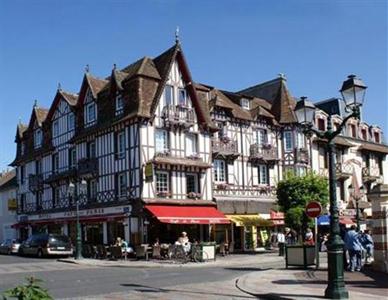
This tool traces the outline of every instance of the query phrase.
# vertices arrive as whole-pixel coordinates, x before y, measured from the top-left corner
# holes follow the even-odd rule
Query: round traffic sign
[[[316,201],[313,201],[308,203],[305,209],[306,215],[311,218],[315,218],[319,216],[320,215],[322,211],[322,207],[320,203]]]

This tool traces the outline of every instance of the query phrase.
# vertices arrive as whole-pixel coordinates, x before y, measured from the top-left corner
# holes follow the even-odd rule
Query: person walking
[[[350,259],[350,262],[348,270],[352,272],[356,271],[360,271],[362,266],[361,263],[361,255],[363,247],[362,246],[359,233],[356,230],[356,226],[352,225],[350,229],[345,235],[345,246],[348,251]]]
[[[374,243],[374,242],[369,229],[364,230],[364,234],[362,236],[361,242],[366,251],[365,263],[368,264],[372,263],[374,259],[373,257]]]
[[[277,234],[276,238],[278,247],[279,249],[279,256],[284,256],[285,240],[285,236],[283,232],[281,231],[280,230]]]

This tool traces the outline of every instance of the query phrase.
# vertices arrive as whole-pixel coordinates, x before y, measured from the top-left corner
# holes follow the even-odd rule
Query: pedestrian
[[[295,231],[291,229],[286,227],[285,230],[285,238],[286,242],[288,245],[292,245],[296,243],[296,233]]]
[[[315,244],[314,241],[312,230],[309,228],[307,228],[305,236],[305,239],[304,244],[307,245],[313,246]]]
[[[361,263],[361,255],[363,247],[360,241],[360,236],[358,232],[356,230],[356,226],[352,225],[349,231],[346,233],[345,238],[345,246],[349,254],[350,258],[350,264],[348,270],[352,272],[356,271],[360,271],[362,266]]]
[[[365,263],[368,264],[372,263],[374,260],[373,256],[374,246],[374,242],[369,229],[366,229],[364,232],[363,236],[362,234],[361,242],[366,251]]]
[[[277,234],[276,238],[278,247],[279,249],[279,256],[284,256],[285,240],[285,236],[283,232],[281,231],[280,230]]]
[[[348,263],[347,252],[346,246],[344,242],[343,251],[343,266],[344,270],[347,270],[349,265]],[[346,230],[346,226],[344,224],[340,224],[340,234],[341,238],[345,243],[345,236],[347,231]]]

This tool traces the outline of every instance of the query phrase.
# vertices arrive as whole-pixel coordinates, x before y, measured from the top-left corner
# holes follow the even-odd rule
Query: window
[[[304,167],[297,167],[296,170],[296,175],[300,177],[305,176],[306,174],[306,168]]]
[[[374,140],[376,143],[380,143],[380,136],[379,132],[374,132]]]
[[[92,102],[92,103],[87,104],[86,111],[86,123],[91,123],[95,121],[96,119],[96,104]]]
[[[38,148],[41,147],[42,143],[42,130],[38,128],[38,129],[35,130],[34,135],[34,148]]]
[[[182,106],[187,106],[187,94],[185,89],[179,88],[178,91],[179,101],[179,105]]]
[[[54,120],[56,121],[53,121],[52,126],[52,133],[53,137],[57,137],[59,134],[59,125],[58,120]]]
[[[361,131],[361,135],[363,140],[367,140],[367,133],[366,129],[362,129]]]
[[[53,154],[52,159],[52,169],[53,173],[57,173],[59,169],[59,157],[58,153],[54,153],[56,154]]]
[[[42,192],[38,191],[37,193],[36,191],[36,205],[37,209],[42,209]]]
[[[37,160],[35,163],[35,174],[41,174],[42,172],[42,160]]]
[[[127,186],[127,184],[126,173],[122,173],[118,175],[118,195],[119,197],[123,197],[126,196]]]
[[[249,110],[250,108],[250,103],[249,99],[243,98],[242,97],[240,104],[241,102],[241,107],[246,110]]]
[[[305,137],[303,133],[299,132],[297,134],[297,140],[298,148],[305,148]]]
[[[54,208],[59,206],[61,194],[60,187],[55,187],[52,192],[53,194],[53,206]]]
[[[77,163],[76,154],[76,150],[75,148],[71,148],[70,150],[69,148],[69,163],[70,167],[74,168],[74,166],[75,168]]]
[[[221,160],[214,160],[214,181],[217,182],[223,182],[227,181],[225,179],[226,170],[225,165],[225,161]]]
[[[166,197],[169,192],[169,174],[168,172],[158,171],[155,173],[156,179],[156,190],[157,194],[166,194]]]
[[[227,135],[227,131],[226,124],[221,122],[217,124],[219,129],[218,135],[220,139],[221,138],[228,136]]]
[[[75,126],[75,117],[74,113],[69,113],[67,117],[68,132],[69,131],[74,130]]]
[[[259,179],[259,184],[269,184],[268,175],[268,169],[266,165],[259,165]]]
[[[88,198],[92,200],[93,201],[95,201],[97,197],[97,180],[93,179],[88,182]]]
[[[123,98],[121,94],[117,94],[115,101],[116,103],[116,115],[121,114],[123,111],[124,107],[124,103]]]
[[[164,94],[165,102],[165,106],[172,105],[174,104],[174,97],[173,92],[174,90],[172,86],[168,85],[165,86]]]
[[[117,158],[120,159],[124,158],[125,156],[125,146],[126,148],[125,141],[125,131],[122,131],[117,134]]]
[[[350,124],[349,126],[350,134],[351,137],[355,138],[357,137],[356,130],[356,126],[354,124]]]
[[[24,166],[20,166],[20,183],[22,184],[24,183],[25,175],[25,166],[23,165]]]
[[[335,122],[333,124],[333,130],[335,131],[339,129],[340,125],[339,123]]]
[[[318,126],[317,126],[319,130],[324,131],[325,129],[325,120],[321,118],[318,118]]]
[[[199,193],[198,181],[198,177],[197,174],[187,174],[186,177],[186,190],[187,194],[192,193]]]
[[[191,156],[196,155],[198,151],[197,150],[197,137],[196,135],[192,133],[187,133],[185,137],[186,141],[186,156]]]
[[[94,141],[93,142],[89,142],[88,145],[88,158],[95,158],[96,156],[96,145]]]
[[[260,145],[267,144],[268,142],[267,131],[264,129],[260,129],[256,131],[256,142]]]
[[[168,133],[168,131],[159,129],[156,129],[155,132],[155,149],[156,153],[164,153],[169,152]]]
[[[293,148],[293,141],[292,132],[290,131],[285,131],[284,134],[284,143],[285,151],[291,151]]]

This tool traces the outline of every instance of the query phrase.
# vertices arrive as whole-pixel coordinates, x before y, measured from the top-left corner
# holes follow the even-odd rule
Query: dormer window
[[[325,129],[325,120],[321,118],[319,118],[317,122],[318,124],[318,126],[317,126],[320,131],[324,131]]]
[[[123,113],[124,105],[124,103],[123,98],[121,94],[117,94],[116,97],[115,101],[116,107],[116,115],[118,115],[122,113]]]
[[[178,89],[179,101],[179,105],[182,106],[186,106],[187,104],[187,94],[185,89],[180,88]]]
[[[74,113],[69,113],[67,119],[68,131],[74,130],[75,126],[75,117]]]
[[[86,107],[86,124],[88,124],[92,123],[96,121],[96,104],[93,102],[89,103],[88,103]]]
[[[362,129],[361,132],[361,136],[363,140],[367,140],[367,130],[366,129]]]
[[[173,90],[174,92],[173,86],[167,85],[166,85],[164,90],[165,106],[172,105],[174,104],[174,99]]]
[[[249,99],[243,98],[242,97],[240,104],[241,102],[241,107],[246,110],[249,110],[250,108],[250,103]]]
[[[59,134],[59,125],[58,120],[54,120],[56,121],[53,121],[52,126],[52,135],[53,137],[57,137]]]
[[[350,124],[349,126],[350,134],[351,137],[355,138],[357,137],[356,130],[356,126],[354,124]]]
[[[23,142],[21,142],[21,155],[24,155],[25,153],[25,143]]]
[[[37,149],[35,148],[40,148],[42,145],[42,131],[39,127],[39,129],[36,129],[34,133],[34,148]]]
[[[374,139],[375,143],[380,143],[380,136],[379,132],[374,132]]]

